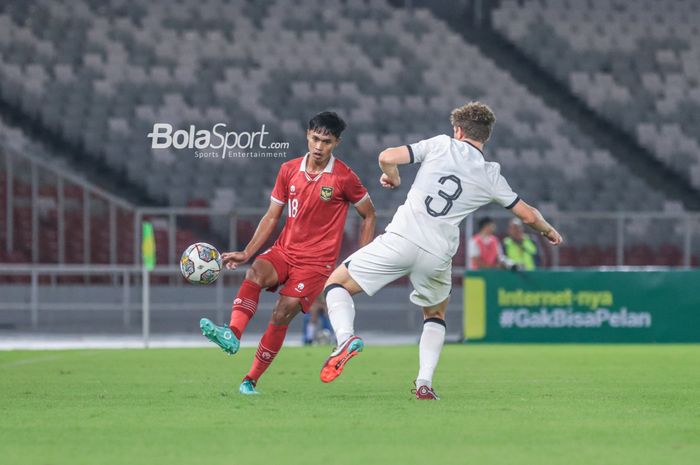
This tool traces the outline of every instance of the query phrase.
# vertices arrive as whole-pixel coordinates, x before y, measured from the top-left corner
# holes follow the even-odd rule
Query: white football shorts
[[[428,252],[401,236],[390,232],[386,232],[344,260],[350,275],[369,297],[373,295],[385,286],[399,278],[408,275],[414,289],[410,296],[411,302],[422,307],[432,306],[441,303],[449,296],[451,289],[451,259],[446,260]]]

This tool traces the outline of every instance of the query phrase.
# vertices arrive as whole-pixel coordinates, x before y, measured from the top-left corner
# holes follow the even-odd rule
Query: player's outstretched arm
[[[520,200],[511,208],[512,213],[522,220],[522,222],[532,228],[543,236],[553,245],[560,245],[563,241],[563,239],[559,232],[547,222],[539,211],[522,200]]]
[[[411,163],[410,154],[407,146],[396,147],[388,148],[381,152],[379,156],[379,164],[383,173],[380,179],[381,187],[393,189],[399,186],[401,182],[398,169],[398,165]]]
[[[249,260],[251,256],[257,252],[267,240],[277,225],[284,209],[284,205],[280,205],[271,201],[268,210],[261,219],[253,236],[243,251],[223,253],[221,257],[227,269],[233,269]]]
[[[360,226],[359,247],[363,247],[373,240],[376,226],[376,211],[370,197],[367,198],[355,206],[358,213],[362,218],[362,221]]]

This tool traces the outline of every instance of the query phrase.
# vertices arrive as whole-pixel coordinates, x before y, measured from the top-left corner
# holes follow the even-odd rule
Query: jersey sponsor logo
[[[296,189],[297,188],[293,185],[291,186],[290,187],[290,191],[291,193],[295,193]]]
[[[320,198],[325,201],[329,201],[332,197],[333,191],[333,187],[327,186],[322,186],[321,189],[320,194]]]
[[[301,292],[304,288],[305,286],[303,282],[301,282],[296,286],[296,290],[299,292]]]

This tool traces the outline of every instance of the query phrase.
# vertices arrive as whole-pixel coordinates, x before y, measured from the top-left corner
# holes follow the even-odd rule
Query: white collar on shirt
[[[303,159],[300,167],[300,171],[303,171],[308,180],[313,181],[317,180],[323,173],[332,173],[333,168],[335,160],[334,154],[332,154],[324,170],[312,179],[306,171],[307,160],[309,153],[307,152]]]

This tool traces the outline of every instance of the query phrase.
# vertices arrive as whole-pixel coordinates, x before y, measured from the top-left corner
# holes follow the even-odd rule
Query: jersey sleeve
[[[490,194],[493,201],[508,209],[512,208],[520,199],[518,195],[513,191],[506,180],[500,172],[500,164],[491,162],[486,165],[487,175],[489,182]]]
[[[430,155],[434,153],[438,153],[445,142],[449,137],[445,135],[440,135],[431,138],[419,141],[419,142],[407,145],[410,157],[410,163],[421,163]]]
[[[356,205],[370,197],[367,190],[355,172],[348,169],[348,173],[344,180],[343,191],[345,198],[354,205]]]
[[[271,194],[270,199],[274,202],[280,205],[285,205],[287,201],[288,197],[288,185],[287,167],[284,165],[282,165],[279,170],[274,187]]]

